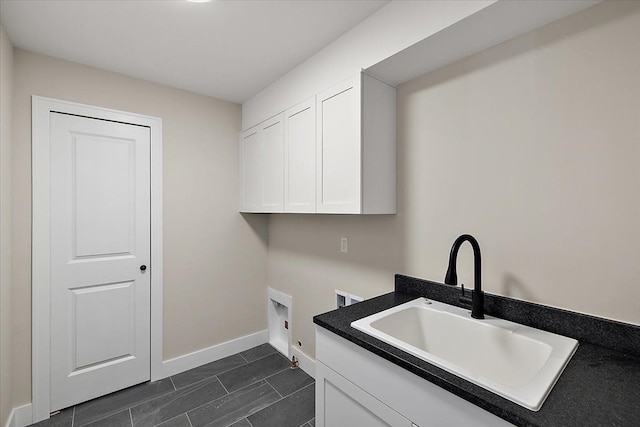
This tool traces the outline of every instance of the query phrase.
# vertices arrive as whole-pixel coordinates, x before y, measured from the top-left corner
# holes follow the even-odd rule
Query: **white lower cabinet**
[[[316,396],[322,396],[321,411],[316,411],[316,425],[325,426],[369,426],[373,427],[398,426],[412,427],[411,421],[392,409],[322,363],[318,362],[316,366]]]
[[[316,375],[316,426],[325,427],[359,427],[382,426],[402,427],[453,426],[512,426],[508,422],[470,403],[376,355],[320,327],[316,327],[316,346],[317,352]]]

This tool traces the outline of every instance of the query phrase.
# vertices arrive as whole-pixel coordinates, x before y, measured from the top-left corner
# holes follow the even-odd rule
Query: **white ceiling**
[[[0,0],[0,20],[15,47],[64,59],[235,102],[242,103],[385,5],[388,0],[253,0],[216,1],[209,3],[195,3],[179,0]]]

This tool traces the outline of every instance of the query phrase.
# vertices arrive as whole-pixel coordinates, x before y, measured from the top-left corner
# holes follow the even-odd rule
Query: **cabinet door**
[[[411,427],[413,423],[392,409],[346,379],[319,361],[316,365],[316,425],[322,427],[389,427]]]
[[[316,209],[316,115],[315,96],[287,110],[284,115],[285,139],[284,172],[285,176],[284,183],[284,211],[291,213],[314,213]]]
[[[284,136],[283,113],[277,116],[264,122],[260,126],[260,130],[259,134],[262,145],[262,169],[263,173],[262,182],[262,203],[261,212],[274,213],[283,212],[284,200]]]
[[[357,76],[324,91],[317,96],[317,195],[316,200],[318,213],[347,213],[356,214],[361,213],[361,82],[361,75]]]
[[[240,212],[259,212],[262,204],[262,145],[259,136],[259,129],[255,127],[240,134],[240,148],[239,152],[240,164]]]

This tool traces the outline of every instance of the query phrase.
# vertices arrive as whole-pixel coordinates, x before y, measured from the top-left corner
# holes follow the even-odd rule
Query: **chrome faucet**
[[[471,294],[471,298],[467,297],[464,292],[464,286],[462,283],[462,296],[459,301],[467,304],[471,303],[472,308],[471,313],[472,317],[478,319],[484,319],[484,294],[481,288],[481,256],[479,244],[473,236],[465,234],[456,239],[451,249],[448,267],[445,279],[445,284],[457,286],[457,278],[456,269],[457,255],[460,247],[466,240],[472,245],[474,256],[474,289]]]

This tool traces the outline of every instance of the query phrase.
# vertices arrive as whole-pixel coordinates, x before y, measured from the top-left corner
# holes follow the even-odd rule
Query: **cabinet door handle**
[[[145,265],[141,265],[140,268],[141,271],[145,271],[147,268],[147,266]]]

